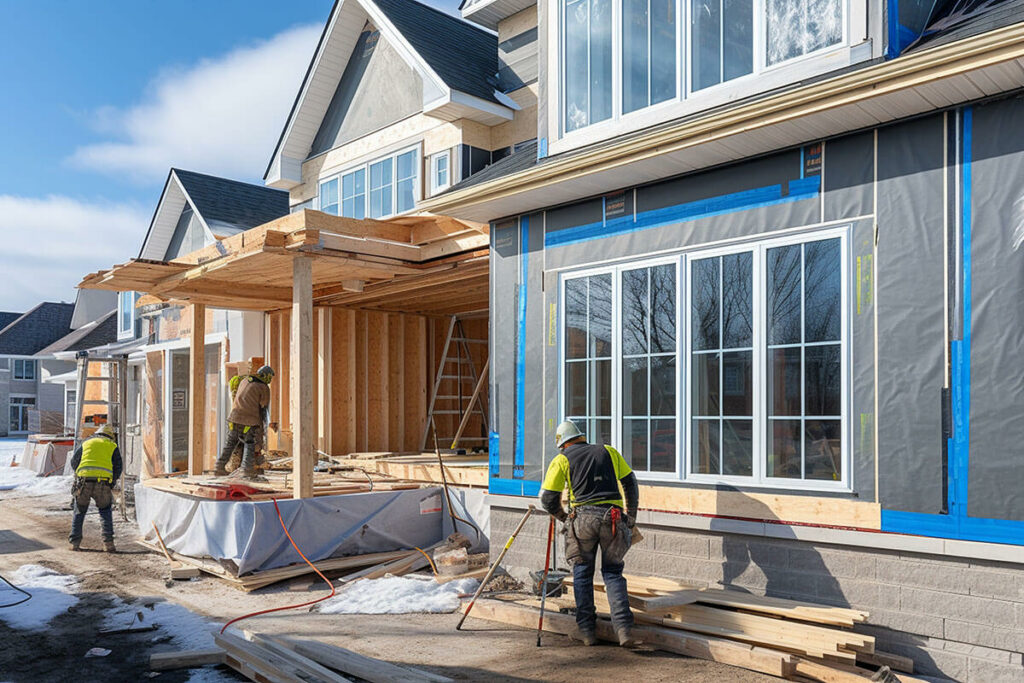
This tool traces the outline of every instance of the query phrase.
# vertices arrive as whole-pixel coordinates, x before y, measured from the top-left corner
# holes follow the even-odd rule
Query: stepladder
[[[126,356],[114,357],[94,357],[85,352],[80,352],[77,357],[77,383],[75,415],[72,431],[75,450],[103,424],[111,425],[116,433],[118,446],[124,458],[125,432],[127,418],[127,397],[128,363]],[[127,508],[125,494],[124,472],[122,470],[118,503],[123,516],[127,520]]]
[[[442,448],[454,450],[462,444],[469,446],[486,446],[488,425],[486,385],[489,367],[489,359],[485,349],[482,362],[475,361],[471,348],[475,345],[487,345],[489,340],[467,337],[464,325],[457,315],[453,315],[450,319],[428,406],[427,418],[420,447],[421,451],[426,449],[431,429],[436,429],[438,424],[448,425],[455,430],[434,434]],[[467,428],[473,416],[479,416],[482,430],[479,434],[468,434]],[[448,416],[448,420],[439,420],[439,416]]]

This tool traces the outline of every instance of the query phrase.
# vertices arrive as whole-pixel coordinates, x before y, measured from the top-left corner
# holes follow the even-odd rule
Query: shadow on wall
[[[718,486],[717,492],[744,496],[742,508],[746,518],[763,520],[771,536],[738,534],[735,520],[722,517],[711,518],[710,530],[721,535],[722,577],[719,584],[726,589],[834,606],[864,609],[870,613],[877,606],[879,614],[855,629],[878,638],[878,649],[913,658],[918,672],[933,675],[945,675],[926,649],[928,638],[891,629],[880,624],[885,622],[884,613],[898,610],[898,605],[882,605],[877,592],[872,599],[871,591],[878,588],[874,580],[847,579],[853,603],[830,568],[858,560],[855,550],[846,550],[850,557],[832,556],[827,560],[810,543],[798,541],[790,526],[774,523],[780,521],[770,508],[731,486]],[[715,507],[718,514],[725,514],[721,502]],[[734,498],[728,507],[734,512],[737,508]],[[857,596],[861,589],[868,591],[863,598]]]

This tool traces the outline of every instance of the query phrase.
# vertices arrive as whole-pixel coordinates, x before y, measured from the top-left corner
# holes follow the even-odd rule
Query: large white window
[[[27,359],[13,359],[13,370],[12,379],[17,380],[36,380],[36,369],[37,365],[35,360]]]
[[[9,433],[27,433],[29,430],[28,419],[29,411],[35,408],[35,398],[31,397],[24,397],[12,396],[9,400]]]
[[[766,72],[798,59],[847,44],[848,0],[560,0],[561,120],[563,134],[672,100],[684,100],[737,79]],[[750,87],[751,93],[762,87],[760,80]]]
[[[319,209],[326,213],[360,219],[367,217],[381,218],[413,210],[420,197],[420,174],[419,153],[417,149],[411,149],[374,161],[321,182],[319,189]]]
[[[846,341],[846,229],[835,229],[623,264],[563,276],[562,415],[578,422],[592,440],[616,445],[641,477],[797,488],[850,488],[845,406],[849,372]]]

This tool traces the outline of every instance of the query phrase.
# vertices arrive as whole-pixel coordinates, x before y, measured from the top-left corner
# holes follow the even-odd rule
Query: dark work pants
[[[567,527],[566,556],[573,568],[577,628],[582,632],[594,633],[596,625],[596,612],[593,590],[593,580],[596,568],[597,549],[601,550],[601,570],[611,611],[612,624],[616,631],[633,625],[634,621],[629,604],[626,579],[622,576],[624,565],[624,557],[630,546],[631,533],[626,523],[624,515],[612,534],[611,507],[582,506],[577,508]]]
[[[251,473],[255,471],[255,438],[259,427],[234,424],[227,435],[225,443],[215,467],[219,469],[225,468],[238,443],[243,443],[244,447],[241,469],[246,473]]]
[[[76,485],[74,492],[75,509],[69,541],[73,542],[82,540],[84,520],[91,501],[95,502],[101,518],[102,526],[102,537],[104,541],[112,541],[114,537],[112,504],[113,500],[112,485],[106,482],[82,481]]]

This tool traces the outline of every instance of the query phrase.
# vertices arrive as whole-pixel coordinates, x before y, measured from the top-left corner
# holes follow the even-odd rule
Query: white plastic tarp
[[[293,539],[311,561],[337,557],[429,546],[444,538],[446,521],[450,525],[440,487],[408,490],[373,492],[278,501],[282,517]],[[245,502],[203,500],[146,487],[136,485],[136,510],[140,533],[155,543],[154,521],[169,549],[193,557],[208,557],[235,565],[238,575],[302,562],[283,531],[272,501]]]

